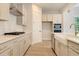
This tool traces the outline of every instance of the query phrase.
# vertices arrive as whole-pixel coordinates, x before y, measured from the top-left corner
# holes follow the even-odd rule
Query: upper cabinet
[[[54,23],[62,23],[62,15],[60,14],[43,14],[42,17],[42,21],[52,21]]]
[[[11,3],[10,6],[10,13],[17,16],[22,16],[23,15],[22,12],[22,4],[18,3]]]
[[[23,5],[22,3],[11,3],[10,6],[10,13],[14,15],[15,15],[17,20],[16,21],[18,25],[20,25],[24,26],[25,24],[24,25],[23,15],[24,17]]]
[[[53,14],[53,23],[60,24],[62,23],[62,15],[60,14]]]
[[[43,14],[42,17],[42,21],[53,21],[53,16],[50,14]]]
[[[7,3],[0,3],[0,21],[5,21],[9,19],[9,4]]]

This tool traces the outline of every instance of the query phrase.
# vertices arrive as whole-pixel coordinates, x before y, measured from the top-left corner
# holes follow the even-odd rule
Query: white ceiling
[[[62,10],[62,8],[66,6],[68,3],[38,3],[35,5],[37,5],[41,7],[42,7],[43,10],[54,11],[58,11]]]

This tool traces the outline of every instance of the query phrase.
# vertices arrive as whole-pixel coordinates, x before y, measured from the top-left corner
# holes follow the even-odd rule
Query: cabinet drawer
[[[71,41],[68,41],[68,44],[69,48],[70,48],[74,51],[79,54],[79,44],[77,44]]]
[[[12,56],[13,54],[11,49],[9,49],[11,48],[7,49],[2,53],[0,53],[0,56]]]
[[[3,44],[1,44],[0,47],[0,53],[2,53],[7,49],[11,47],[11,44],[7,43]]]
[[[71,56],[79,56],[79,54],[75,52],[71,49],[69,47],[68,51],[68,55]]]

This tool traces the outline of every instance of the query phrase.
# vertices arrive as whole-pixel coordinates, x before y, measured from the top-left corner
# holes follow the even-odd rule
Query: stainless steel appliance
[[[61,24],[54,24],[54,32],[61,32],[62,29]]]

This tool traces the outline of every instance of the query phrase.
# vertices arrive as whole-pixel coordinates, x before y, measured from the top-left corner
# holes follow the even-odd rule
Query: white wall
[[[7,20],[9,21],[0,21],[0,34],[2,34],[6,32],[10,32],[19,31],[23,31],[23,27],[19,25],[17,25],[16,20],[16,16],[15,16],[11,14],[10,15],[9,17],[11,17]]]
[[[73,35],[75,34],[75,28],[74,25],[70,28],[71,24],[74,24],[74,21],[75,20],[74,17],[78,16],[79,15],[79,8],[73,8],[73,7],[71,7],[70,8],[69,7],[65,9],[63,13],[63,33],[69,33]],[[71,8],[71,9],[70,9]]]

